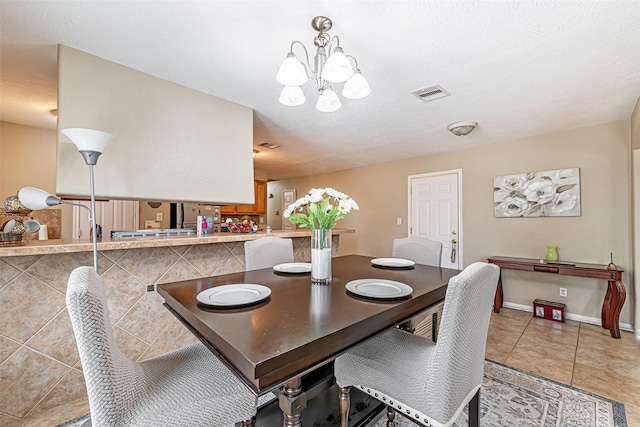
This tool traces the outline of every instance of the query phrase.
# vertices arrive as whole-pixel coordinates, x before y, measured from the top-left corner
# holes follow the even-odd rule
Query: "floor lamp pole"
[[[90,172],[90,184],[91,206],[91,223],[92,229],[93,251],[94,269],[98,274],[97,251],[97,236],[95,215],[96,215],[95,195],[94,186],[94,175],[93,164],[89,164]]]

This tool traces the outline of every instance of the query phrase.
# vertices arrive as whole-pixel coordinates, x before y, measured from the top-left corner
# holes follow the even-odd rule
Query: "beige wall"
[[[40,188],[53,194],[55,193],[56,143],[56,131],[36,128],[10,123],[0,122],[0,150],[2,154],[0,161],[0,198],[3,202],[6,197],[15,195],[19,189],[25,186],[31,186]]]
[[[341,254],[355,253],[372,256],[390,256],[393,238],[407,236],[407,175],[454,169],[463,170],[463,249],[465,265],[497,255],[543,258],[546,244],[557,244],[561,259],[603,264],[609,263],[609,253],[613,252],[615,262],[627,270],[624,276],[629,296],[622,311],[621,322],[631,324],[633,302],[631,248],[631,213],[630,124],[628,120],[564,132],[522,139],[478,148],[456,151],[327,174],[269,183],[268,192],[274,194],[273,204],[282,202],[282,189],[297,188],[299,198],[312,187],[331,186],[352,196],[361,207],[337,226],[355,228],[357,234],[344,236],[341,242]],[[493,218],[493,177],[499,175],[570,167],[580,167],[581,183],[582,216],[557,218]],[[505,301],[529,306],[536,297],[567,303],[567,312],[597,319],[607,284],[601,281],[530,273],[505,272]],[[558,297],[558,286],[568,287],[568,298]],[[279,228],[279,220],[269,215],[269,225]],[[396,226],[397,217],[403,218],[403,226]]]
[[[633,249],[635,262],[634,267],[634,271],[640,271],[640,261],[639,257],[640,251],[640,98],[638,98],[636,105],[631,117],[630,124],[630,128],[631,146],[633,150],[633,195],[633,230],[634,242]],[[636,302],[635,309],[635,319],[640,319],[640,292],[636,292],[635,297]],[[640,340],[640,326],[636,321],[636,337]]]
[[[102,130],[116,136],[107,146],[95,169],[95,193],[98,198],[121,200],[152,200],[240,204],[253,203],[253,109],[167,81],[65,46],[58,46],[58,130],[79,127]],[[89,195],[84,181],[88,167],[66,135],[59,134],[56,188],[58,194],[75,198]]]

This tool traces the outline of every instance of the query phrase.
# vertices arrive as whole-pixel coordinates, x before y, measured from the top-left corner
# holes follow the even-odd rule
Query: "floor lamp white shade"
[[[98,273],[97,260],[97,236],[95,218],[96,207],[95,204],[95,198],[94,175],[93,166],[97,164],[98,159],[105,147],[115,136],[102,131],[92,129],[80,128],[68,128],[60,131],[65,135],[73,142],[89,167],[90,173],[90,184],[91,206],[90,217],[92,228],[93,254],[94,256],[94,269]]]
[[[53,206],[57,205],[62,203],[60,199],[40,189],[32,187],[24,187],[18,191],[18,197],[22,205],[29,209],[34,210],[44,209]]]
[[[81,128],[68,128],[60,131],[65,135],[74,143],[79,151],[96,151],[102,153],[105,147],[114,137],[114,136],[106,132],[91,129]]]
[[[92,211],[85,205],[77,203],[67,202],[60,199],[43,190],[33,187],[24,187],[18,191],[18,198],[23,206],[29,209],[34,210],[44,209],[53,206],[64,204],[76,206],[79,206],[87,210],[90,222],[93,224],[93,218]],[[97,246],[94,233],[93,246],[94,269],[97,273]],[[45,231],[47,226],[40,226],[45,227]]]

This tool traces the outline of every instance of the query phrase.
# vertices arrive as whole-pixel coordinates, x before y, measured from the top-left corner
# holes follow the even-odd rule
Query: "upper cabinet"
[[[266,181],[255,180],[254,183],[254,190],[255,202],[254,204],[221,206],[221,214],[241,214],[245,215],[258,214],[266,214]]]

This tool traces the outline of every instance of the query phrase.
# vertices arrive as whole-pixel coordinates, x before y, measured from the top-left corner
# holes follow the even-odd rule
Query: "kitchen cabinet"
[[[260,181],[256,180],[254,183],[254,192],[255,202],[254,204],[221,206],[221,215],[236,214],[248,215],[255,214],[266,214],[266,181]]]

